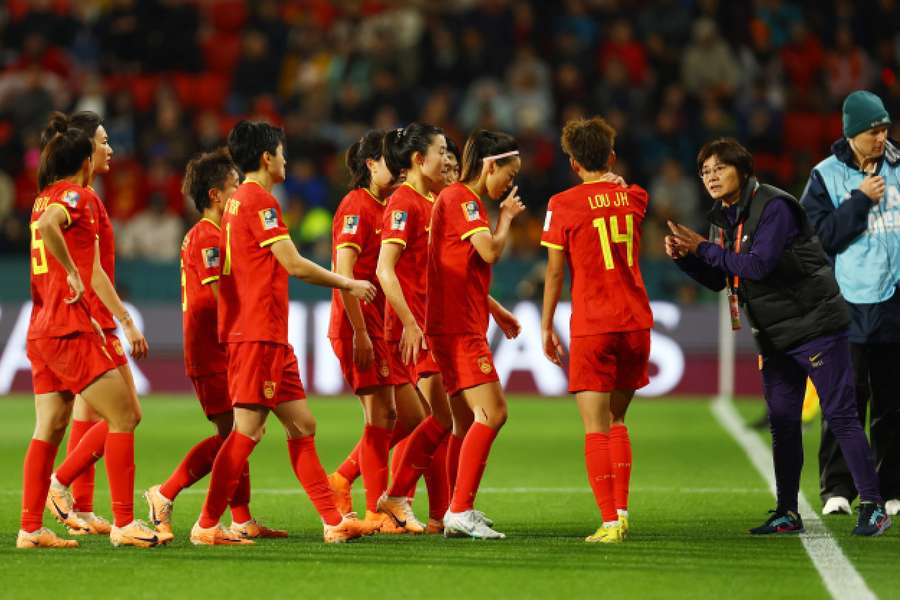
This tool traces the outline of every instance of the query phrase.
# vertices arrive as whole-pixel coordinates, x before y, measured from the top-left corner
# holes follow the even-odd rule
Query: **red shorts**
[[[383,338],[371,338],[375,357],[374,361],[365,371],[358,368],[354,360],[353,353],[353,338],[331,338],[330,340],[335,354],[339,360],[344,377],[351,389],[357,394],[361,391],[375,387],[389,385],[391,372],[388,348]]]
[[[109,329],[104,330],[105,342],[105,347],[113,362],[117,368],[128,364],[128,358],[121,342],[115,333],[116,329]]]
[[[416,365],[416,375],[417,381],[425,377],[440,373],[440,369],[431,352],[430,349],[420,353],[418,362]]]
[[[416,370],[415,365],[408,365],[404,363],[402,359],[398,341],[386,341],[388,356],[390,374],[387,382],[392,385],[402,385],[407,383],[415,385],[417,381]]]
[[[96,333],[81,332],[62,337],[41,338],[26,341],[26,353],[31,363],[34,394],[69,391],[77,395],[103,374],[116,368],[113,360],[105,348],[101,339]]]
[[[429,347],[443,377],[443,383],[448,395],[454,395],[460,391],[486,383],[500,381],[494,365],[491,352],[484,335],[476,334],[444,335],[428,336]]]
[[[635,390],[649,384],[648,370],[650,347],[650,329],[644,330],[572,337],[570,347],[569,380],[569,393],[585,391],[610,392],[614,390]]]
[[[228,389],[233,405],[261,405],[272,408],[283,402],[306,398],[305,392],[300,379],[298,363],[291,345],[271,342],[254,341],[226,343],[228,367]]]
[[[205,415],[209,418],[217,415],[232,412],[232,405],[228,391],[228,379],[226,371],[197,377],[190,377],[197,396]]]

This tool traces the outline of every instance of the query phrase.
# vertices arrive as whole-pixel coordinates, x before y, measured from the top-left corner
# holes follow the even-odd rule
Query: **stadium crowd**
[[[312,255],[328,260],[332,214],[347,187],[341,152],[370,127],[388,128],[415,120],[439,124],[459,145],[474,126],[514,133],[522,146],[523,166],[517,182],[530,214],[516,224],[510,250],[515,257],[538,260],[543,212],[550,194],[572,183],[567,161],[556,140],[560,124],[577,115],[603,113],[617,129],[618,173],[650,190],[650,215],[645,224],[642,262],[650,296],[692,301],[698,289],[682,279],[664,255],[662,239],[668,217],[700,229],[709,204],[696,173],[695,158],[702,141],[724,135],[737,136],[754,155],[760,177],[800,195],[812,167],[841,135],[840,101],[853,89],[869,89],[881,95],[890,114],[900,114],[900,2],[889,0],[831,0],[827,2],[680,0],[624,2],[618,0],[405,2],[300,0],[246,2],[231,0],[9,0],[0,12],[0,256],[27,252],[27,222],[36,187],[39,135],[50,110],[93,110],[102,115],[115,153],[112,171],[98,182],[118,232],[120,256],[166,262],[177,260],[182,235],[196,217],[180,192],[183,167],[192,154],[220,146],[230,128],[242,117],[262,118],[283,126],[287,134],[288,180],[276,191],[293,239]]]

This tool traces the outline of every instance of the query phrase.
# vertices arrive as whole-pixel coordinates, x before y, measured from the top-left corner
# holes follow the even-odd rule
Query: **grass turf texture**
[[[112,548],[105,538],[81,537],[82,548],[68,551],[20,551],[13,548],[20,507],[21,464],[34,417],[30,397],[3,398],[4,416],[0,426],[0,597],[118,598],[394,597],[398,594],[426,597],[585,597],[599,593],[614,593],[616,598],[707,597],[753,598],[828,597],[798,538],[751,538],[745,530],[762,522],[775,503],[743,453],[714,420],[706,400],[636,401],[629,416],[635,457],[631,506],[632,536],[624,545],[587,545],[582,541],[600,522],[584,473],[582,428],[573,402],[512,396],[509,422],[495,444],[478,503],[509,537],[501,542],[402,536],[373,537],[345,545],[323,545],[319,520],[290,470],[281,426],[272,418],[268,433],[251,458],[254,515],[268,525],[290,529],[291,538],[258,542],[254,547],[193,548],[186,538],[203,502],[207,479],[178,497],[174,515],[176,539],[169,547],[146,550]],[[154,396],[144,399],[144,419],[137,433],[136,512],[147,518],[141,490],[164,479],[191,445],[212,432],[195,401],[184,397]],[[891,597],[900,579],[892,565],[900,554],[897,528],[878,540],[851,539],[852,517],[828,517],[825,521],[853,563],[879,597]],[[332,470],[353,446],[362,427],[358,403],[349,399],[314,399],[311,404],[318,419],[318,449],[326,470]],[[816,508],[816,428],[807,431],[807,462],[802,488]],[[98,467],[96,506],[98,513],[111,516],[103,466]],[[760,403],[743,403],[739,409],[749,419],[759,415]],[[427,517],[427,498],[422,490],[415,504],[419,517]],[[361,480],[355,485],[354,507],[363,509]],[[61,533],[63,528],[47,517],[46,525]]]

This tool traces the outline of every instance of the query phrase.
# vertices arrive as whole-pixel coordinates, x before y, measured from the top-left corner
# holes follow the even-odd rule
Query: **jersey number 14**
[[[625,222],[625,233],[621,232],[619,228],[618,216],[603,217],[595,218],[592,222],[593,226],[598,229],[604,263],[606,269],[611,270],[615,268],[615,264],[612,250],[611,243],[622,243],[626,244],[627,266],[633,266],[633,243],[634,237],[633,216],[629,214],[624,216]]]

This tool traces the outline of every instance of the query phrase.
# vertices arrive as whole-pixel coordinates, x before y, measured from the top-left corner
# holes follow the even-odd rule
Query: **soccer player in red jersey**
[[[440,194],[432,214],[431,242],[428,253],[427,303],[426,330],[429,347],[440,368],[453,411],[455,430],[466,431],[459,453],[456,481],[450,506],[443,518],[444,535],[467,535],[475,538],[501,539],[506,536],[490,528],[493,524],[474,508],[474,501],[494,439],[507,418],[507,408],[486,337],[489,315],[493,313],[502,329],[512,335],[518,335],[518,322],[489,296],[491,265],[499,259],[507,242],[511,221],[525,209],[514,187],[509,189],[521,166],[517,142],[507,134],[478,130],[470,136],[463,153],[461,181],[448,187]],[[510,190],[501,204],[497,227],[492,231],[482,197],[500,198]]]
[[[239,184],[238,172],[225,147],[193,158],[187,165],[183,185],[184,196],[192,199],[202,218],[184,236],[180,258],[182,296],[185,371],[191,379],[198,399],[205,415],[216,427],[216,434],[203,440],[192,447],[170,477],[160,485],[153,486],[143,494],[149,506],[151,520],[160,531],[172,532],[171,517],[174,501],[179,493],[209,473],[217,452],[233,428],[233,408],[228,394],[227,365],[225,346],[219,342],[217,330],[217,303],[221,264],[220,245],[220,224],[225,204],[233,195]],[[251,539],[259,537],[287,537],[287,531],[271,529],[257,522],[249,512],[250,482],[249,464],[244,469],[230,505],[233,520],[229,532],[235,536]]]
[[[111,526],[106,519],[94,514],[93,501],[95,471],[94,464],[103,454],[107,425],[88,405],[80,395],[76,394],[71,428],[67,445],[67,460],[53,476],[51,490],[58,493],[70,487],[74,501],[73,506],[76,515],[88,525],[86,529],[68,528],[71,534],[108,534]],[[107,351],[129,388],[139,419],[141,412],[135,384],[124,349],[116,334],[116,324],[112,312],[104,302],[108,302],[115,310],[135,358],[143,358],[147,352],[147,342],[114,291],[115,263],[115,240],[113,228],[104,204],[95,193],[92,197],[95,201],[93,209],[97,222],[100,268],[96,269],[93,276],[99,279],[99,287],[105,291],[103,301],[92,287],[86,290],[86,298],[90,305],[91,313],[103,331]],[[92,159],[93,167],[89,182],[89,186],[97,175],[109,172],[113,151],[101,119],[95,112],[81,111],[68,117],[68,126],[80,129],[93,139],[94,153]],[[86,442],[79,447],[82,438]]]
[[[32,370],[37,422],[24,462],[22,523],[16,544],[20,548],[51,547],[76,547],[78,542],[60,539],[50,530],[42,527],[42,514],[48,495],[53,461],[68,422],[75,394],[80,393],[88,404],[108,422],[109,433],[105,437],[105,451],[114,519],[109,538],[113,545],[154,546],[172,539],[133,519],[134,455],[134,429],[139,419],[127,387],[104,346],[100,327],[91,317],[88,304],[84,300],[85,280],[95,283],[94,270],[98,268],[97,230],[92,193],[84,187],[91,173],[93,148],[91,140],[81,129],[69,128],[64,114],[51,116],[38,175],[41,190],[33,207],[31,229],[31,282],[33,306],[26,347]],[[73,513],[71,494],[50,495],[55,516],[69,527],[84,528],[84,522]]]
[[[288,275],[314,284],[344,289],[357,298],[373,301],[377,290],[372,283],[343,277],[301,257],[288,235],[279,204],[271,192],[272,186],[285,180],[284,131],[263,122],[240,121],[228,135],[228,147],[233,159],[246,178],[226,204],[221,224],[220,249],[221,262],[217,324],[219,341],[226,344],[229,395],[234,409],[234,429],[219,450],[212,466],[209,490],[200,516],[191,533],[191,542],[199,545],[242,543],[253,543],[245,539],[237,540],[218,523],[242,477],[247,460],[263,434],[269,412],[274,412],[287,433],[290,460],[296,475],[323,519],[325,542],[342,542],[364,534],[362,522],[337,510],[315,447],[315,420],[307,403],[300,379],[298,361],[288,341]]]
[[[567,122],[562,134],[562,146],[570,161],[571,169],[584,182],[552,197],[548,204],[541,244],[549,249],[542,319],[543,352],[555,364],[560,365],[563,351],[552,325],[568,262],[571,279],[572,310],[570,328],[569,392],[574,393],[585,428],[585,458],[589,480],[604,523],[586,542],[621,543],[628,531],[627,505],[631,464],[631,445],[624,419],[635,390],[647,384],[652,315],[639,267],[640,227],[646,213],[648,198],[646,191],[634,185],[628,187],[610,171],[615,159],[614,146],[615,130],[600,117]]]

